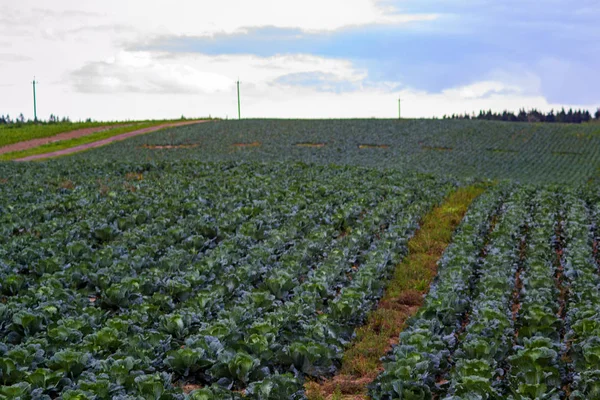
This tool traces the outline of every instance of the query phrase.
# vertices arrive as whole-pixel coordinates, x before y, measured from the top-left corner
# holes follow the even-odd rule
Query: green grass
[[[170,121],[160,121],[138,122],[130,126],[120,127],[115,128],[105,131],[95,133],[77,138],[50,143],[22,151],[7,153],[0,155],[0,161],[8,161],[35,155],[48,153],[74,147],[85,144],[91,143],[118,135],[171,122],[178,122],[182,120],[174,120]]]
[[[33,123],[22,124],[0,125],[0,147],[24,141],[50,137],[59,134],[81,129],[100,127],[110,127],[118,125],[124,125],[146,123],[164,123],[182,121],[180,118],[176,120],[149,120],[129,121],[87,122],[66,122],[33,124]],[[201,118],[204,119],[211,119],[209,118]]]
[[[421,305],[423,297],[437,273],[437,264],[447,246],[451,243],[454,231],[463,218],[473,200],[485,191],[486,185],[481,184],[461,188],[449,195],[444,202],[425,216],[418,231],[408,242],[409,254],[396,269],[393,279],[388,283],[386,291],[376,310],[371,312],[365,325],[356,330],[356,337],[344,354],[340,374],[329,380],[321,383],[309,382],[305,386],[309,400],[327,398],[331,395],[340,399],[366,399],[366,387],[379,373],[383,368],[381,359],[390,349],[397,339],[407,319],[414,314]]]
[[[81,129],[105,126],[111,126],[126,123],[124,122],[86,122],[62,123],[42,124],[38,125],[34,124],[12,125],[0,125],[0,147],[24,141],[54,136],[58,134]]]

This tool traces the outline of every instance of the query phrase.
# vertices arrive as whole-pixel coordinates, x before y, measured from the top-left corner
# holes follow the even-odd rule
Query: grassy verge
[[[120,125],[127,122],[75,122],[71,123],[63,122],[49,124],[28,124],[0,125],[0,147],[24,141],[35,139],[50,137],[62,133],[70,132],[75,130],[98,127]]]
[[[64,140],[50,143],[29,149],[20,151],[2,154],[0,156],[0,161],[8,161],[35,155],[48,153],[98,141],[125,133],[131,132],[137,130],[160,125],[172,122],[180,122],[183,120],[175,120],[173,121],[154,121],[135,123],[129,126],[119,127],[104,131],[72,139]]]
[[[120,125],[138,124],[145,123],[163,123],[181,121],[185,121],[181,119],[175,120],[150,120],[128,121],[71,122],[41,123],[9,124],[6,125],[0,124],[0,147],[20,142],[36,139],[51,137],[61,133],[65,133],[81,129],[100,127],[108,127]],[[191,119],[213,119],[212,118],[193,118]]]
[[[447,197],[444,202],[425,216],[418,231],[409,242],[409,254],[396,269],[393,279],[388,283],[388,287],[376,310],[370,313],[366,325],[356,330],[356,338],[345,352],[340,373],[332,379],[324,382],[310,382],[305,385],[307,395],[310,400],[335,399],[367,399],[367,385],[372,382],[383,369],[380,358],[391,350],[392,345],[397,344],[399,335],[403,328],[406,320],[416,312],[422,303],[423,296],[428,290],[430,284],[437,273],[437,264],[447,246],[450,244],[454,231],[462,219],[473,200],[486,190],[484,185],[477,185],[458,189]]]

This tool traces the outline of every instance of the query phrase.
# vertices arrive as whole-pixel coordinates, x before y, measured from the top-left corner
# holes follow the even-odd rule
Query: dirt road
[[[182,126],[207,122],[209,120],[195,120],[193,121],[185,121],[172,123],[168,123],[138,130],[118,135],[98,141],[81,145],[74,147],[43,154],[34,155],[14,160],[15,161],[29,161],[67,155],[78,152],[98,147],[117,141],[123,140],[131,137],[156,131],[164,128]],[[69,137],[69,139],[91,134],[89,132],[75,136]],[[88,130],[82,130],[65,133],[65,135],[71,134],[82,131],[90,131]],[[63,135],[61,134],[48,139],[55,139],[45,143],[56,141],[57,136]],[[13,151],[24,150],[31,147],[26,147],[16,150],[10,150]],[[93,129],[97,129],[102,130],[102,128],[90,128]],[[33,141],[21,142],[24,143],[34,142]],[[18,143],[14,145],[21,144],[22,143]],[[5,147],[11,147],[12,145]]]
[[[28,140],[0,147],[0,154],[2,154],[25,150],[50,143],[77,138],[108,130],[115,128],[119,128],[131,125],[115,125],[113,126],[104,126],[80,129],[72,131],[61,133],[53,136]]]

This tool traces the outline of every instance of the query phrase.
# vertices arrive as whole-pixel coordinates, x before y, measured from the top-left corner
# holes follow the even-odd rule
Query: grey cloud
[[[82,93],[135,93],[158,94],[198,94],[199,88],[172,79],[168,76],[157,73],[149,69],[137,69],[117,64],[113,64],[105,62],[92,62],[72,72],[68,77],[76,91]]]

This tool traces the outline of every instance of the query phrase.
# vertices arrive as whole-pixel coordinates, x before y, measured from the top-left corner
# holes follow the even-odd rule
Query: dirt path
[[[0,147],[0,154],[3,154],[12,152],[21,151],[36,147],[50,143],[81,137],[108,130],[127,126],[131,126],[131,124],[127,125],[122,125],[104,126],[80,129],[62,133],[53,136],[28,140]]]
[[[152,132],[169,127],[175,127],[208,122],[207,120],[196,120],[194,121],[189,121],[163,124],[134,131],[118,135],[94,142],[81,145],[74,147],[43,154],[34,155],[14,160],[18,162],[23,161],[29,161],[42,159],[66,155],[98,147],[117,141],[123,140],[135,136]],[[91,134],[90,129],[99,129],[95,131],[96,132],[103,130],[102,128],[92,128],[65,133],[66,136],[77,132],[88,131],[88,132],[77,136],[67,137],[61,140],[70,139]],[[54,136],[50,139],[55,139],[41,144],[43,144],[55,141],[58,136],[64,135],[63,134]],[[23,150],[31,147],[25,147],[14,151]],[[33,141],[21,142],[24,143],[34,142]],[[0,151],[1,155],[4,148],[4,147]]]

